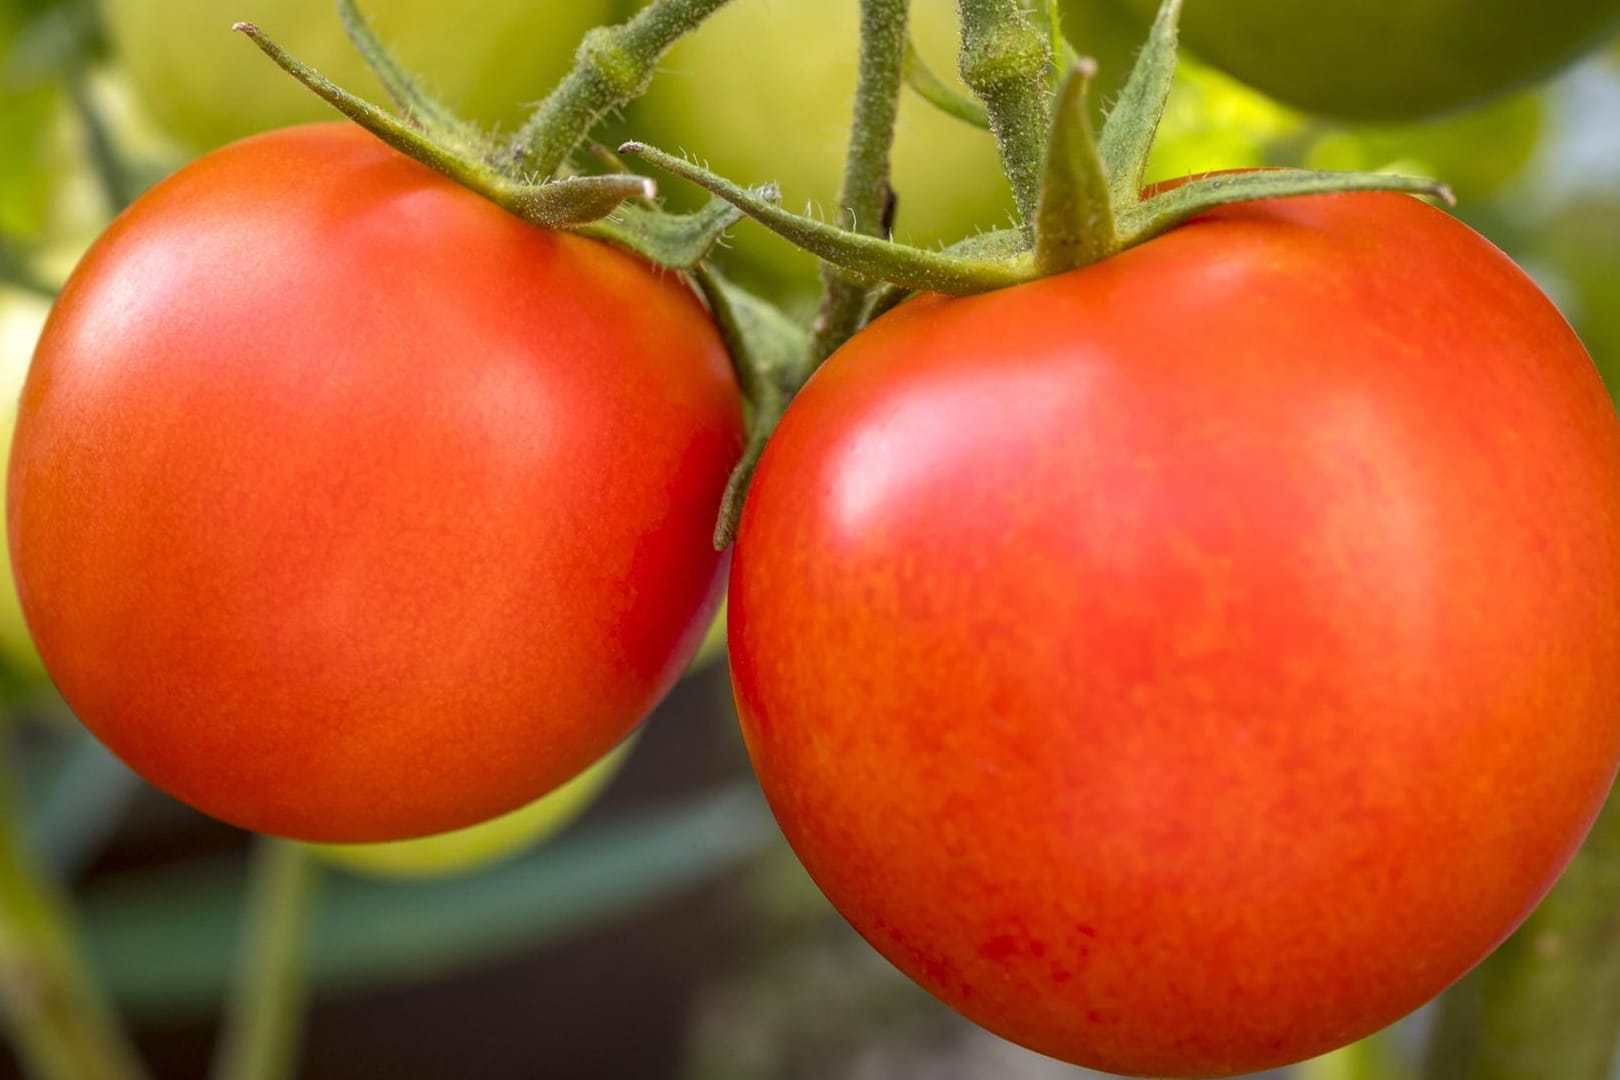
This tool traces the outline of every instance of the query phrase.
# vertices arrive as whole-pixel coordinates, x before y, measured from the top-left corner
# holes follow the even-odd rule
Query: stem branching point
[[[590,30],[579,48],[575,67],[543,101],[516,134],[505,152],[503,164],[542,180],[554,175],[600,120],[643,93],[654,76],[658,61],[679,38],[695,30],[706,18],[725,5],[729,0],[655,0],[623,24]]]
[[[1038,204],[1041,176],[1050,125],[1050,91],[1051,47],[1047,35],[1030,21],[1018,0],[959,0],[962,23],[961,77],[984,104],[1027,235],[1032,238]]]

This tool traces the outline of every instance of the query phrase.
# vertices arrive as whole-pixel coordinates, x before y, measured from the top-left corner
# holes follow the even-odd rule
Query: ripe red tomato
[[[710,541],[719,498],[743,440],[739,394],[722,344],[701,303],[679,279],[596,241],[538,230],[347,125],[323,125],[260,135],[205,157],[158,186],[120,218],[78,267],[47,325],[23,393],[10,472],[9,538],[24,611],[47,668],[82,719],[140,774],[196,807],[245,827],[306,839],[353,842],[396,839],[462,827],[528,803],[609,752],[661,698],[698,646],[719,597],[721,562]]]
[[[1405,196],[1348,194],[1226,208],[1095,267],[970,299],[920,298],[873,324],[810,380],[765,451],[744,516],[731,577],[729,636],[747,748],[786,836],[826,894],[880,951],[943,1000],[1000,1035],[1056,1057],[1130,1075],[1207,1076],[1258,1070],[1323,1052],[1391,1022],[1443,989],[1496,945],[1547,891],[1599,808],[1620,755],[1620,425],[1588,357],[1558,312],[1506,258],[1450,217]]]

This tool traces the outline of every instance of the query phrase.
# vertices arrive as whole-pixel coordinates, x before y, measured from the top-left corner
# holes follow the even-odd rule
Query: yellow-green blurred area
[[[957,1019],[892,970],[841,923],[785,850],[747,772],[722,664],[698,664],[636,742],[576,788],[518,844],[499,838],[505,860],[487,864],[483,844],[437,847],[396,880],[323,868],[311,953],[317,1001],[303,1075],[315,1077],[506,1077],[770,1080],[1041,1080],[1088,1075],[1014,1048]],[[229,26],[246,18],[339,82],[373,99],[381,89],[347,47],[331,0],[0,0],[0,425],[9,433],[19,387],[54,290],[122,202],[208,147],[268,127],[331,115]],[[1613,388],[1620,389],[1620,45],[1536,89],[1423,125],[1373,126],[1327,122],[1279,105],[1195,60],[1185,63],[1166,117],[1151,180],[1218,169],[1286,165],[1431,174],[1456,188],[1459,213],[1531,270],[1576,325]],[[78,730],[44,681],[8,587],[0,589],[0,696],[26,798],[12,808],[43,860],[72,889],[100,977],[136,1025],[158,1077],[203,1076],[240,929],[248,839],[144,788]],[[665,59],[647,97],[607,122],[604,142],[631,136],[695,158],[747,185],[776,180],[789,207],[834,216],[855,78],[856,0],[737,0]],[[433,89],[496,136],[509,132],[562,73],[587,27],[638,7],[632,0],[360,0],[385,43]],[[1012,202],[990,138],[908,93],[902,102],[894,172],[897,239],[932,247],[1008,223]],[[747,223],[719,255],[734,277],[799,313],[815,306],[815,262]],[[1116,95],[1137,46],[1133,25],[1096,0],[1061,0],[1071,43],[1100,62],[1099,101]],[[1400,1080],[1413,1055],[1410,1024],[1375,1044],[1292,1072],[1303,1080]],[[913,0],[914,38],[927,66],[954,83],[955,0]],[[658,176],[671,206],[696,206],[700,193]],[[375,853],[373,869],[394,870],[394,851]],[[0,1080],[17,1068],[0,1050]],[[716,633],[705,658],[724,655]]]

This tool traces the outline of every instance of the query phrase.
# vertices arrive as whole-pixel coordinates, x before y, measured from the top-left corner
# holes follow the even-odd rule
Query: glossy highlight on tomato
[[[47,324],[22,396],[9,475],[9,542],[24,612],[47,669],[82,720],[134,769],[171,794],[236,825],[302,839],[353,842],[401,839],[465,826],[529,803],[605,755],[652,709],[696,650],[720,597],[723,565],[710,540],[721,492],[742,445],[742,411],[729,360],[704,306],[680,278],[596,241],[536,229],[348,125],[321,125],[256,136],[198,160],[149,192],[116,222],[77,268]]]
[[[877,321],[833,357],[798,396],[763,456],[742,520],[731,576],[729,642],[744,735],[762,785],[790,843],[827,896],[877,949],[945,1002],[998,1034],[1052,1056],[1117,1073],[1176,1077],[1232,1075],[1304,1059],[1373,1032],[1419,1006],[1477,963],[1527,915],[1572,855],[1607,793],[1620,753],[1620,423],[1581,342],[1525,275],[1466,226],[1407,196],[1358,193],[1227,207],[1090,268],[972,299],[919,298]]]

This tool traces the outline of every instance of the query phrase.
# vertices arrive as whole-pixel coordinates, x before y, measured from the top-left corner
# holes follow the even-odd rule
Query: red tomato
[[[615,746],[661,698],[698,646],[718,598],[722,565],[710,542],[719,497],[743,439],[739,396],[722,343],[699,300],[678,278],[595,241],[538,230],[345,124],[283,130],[229,146],[184,169],[135,204],[85,257],[48,322],[22,397],[10,475],[9,534],[25,614],[48,670],[85,723],[151,782],[205,811],[245,827],[317,841],[377,841],[447,831],[517,808],[570,778]]]
[[[1556,310],[1507,259],[1450,217],[1406,196],[1350,195],[1252,204],[1220,211],[1097,266],[975,299],[920,298],[879,321],[837,354],[798,397],[763,457],[743,519],[731,577],[730,648],[746,740],[764,789],[792,845],[827,895],[879,950],[942,1000],[999,1034],[1052,1056],[1134,1076],[1226,1076],[1306,1058],[1378,1029],[1424,1002],[1478,961],[1532,909],[1576,848],[1608,789],[1620,750],[1620,426],[1588,356]]]

